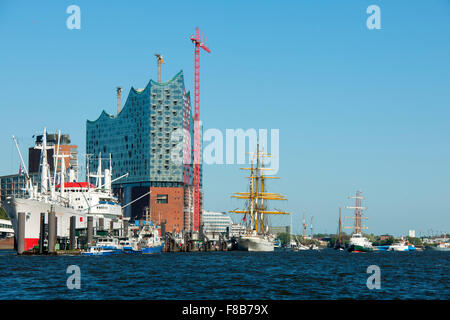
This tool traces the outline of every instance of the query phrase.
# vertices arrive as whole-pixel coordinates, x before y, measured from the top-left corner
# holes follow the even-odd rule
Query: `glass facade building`
[[[193,184],[194,174],[193,165],[194,129],[193,110],[191,110],[190,95],[185,89],[183,72],[181,71],[168,81],[160,83],[150,80],[146,87],[142,89],[131,88],[123,108],[117,115],[111,115],[103,111],[97,120],[86,122],[86,153],[90,156],[89,169],[91,173],[97,171],[98,163],[97,157],[101,154],[103,168],[109,168],[109,157],[111,156],[113,179],[128,173],[128,177],[119,180],[112,184],[114,189],[120,188],[124,195],[124,203],[131,201],[136,195],[130,188],[145,188],[150,187],[171,188],[182,188]],[[202,170],[200,166],[200,184],[202,180]]]
[[[104,111],[96,121],[87,121],[86,130],[86,152],[93,156],[89,171],[94,172],[98,169],[96,158],[100,153],[106,161],[111,153],[112,159],[113,179],[129,172],[129,177],[120,180],[119,184],[128,184],[148,182],[150,186],[178,186],[184,183],[192,184],[193,178],[193,137],[194,125],[192,113],[190,107],[190,94],[185,92],[183,72],[181,71],[169,81],[164,83],[158,83],[151,80],[144,89],[131,89],[124,106],[118,115],[110,115]],[[189,181],[185,181],[185,171],[187,175]]]

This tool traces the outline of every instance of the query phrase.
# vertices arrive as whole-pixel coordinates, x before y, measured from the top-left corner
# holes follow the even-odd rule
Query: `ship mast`
[[[52,187],[50,175],[50,171],[47,156],[47,150],[53,149],[53,147],[47,145],[47,132],[45,127],[44,129],[44,133],[42,137],[42,142],[41,144],[34,147],[34,149],[40,149],[41,151],[40,166],[41,172],[41,194],[43,194],[45,199],[47,200],[48,199],[48,195],[49,189],[52,190]],[[49,185],[50,182],[50,187]]]
[[[251,168],[240,168],[243,170],[250,170],[250,188],[249,192],[242,192],[234,193],[233,198],[249,200],[249,207],[245,210],[240,210],[236,209],[228,212],[235,213],[248,214],[251,220],[250,227],[250,232],[258,234],[263,234],[266,232],[265,219],[265,215],[270,214],[288,214],[290,213],[278,210],[268,210],[266,200],[287,200],[283,195],[276,193],[272,193],[266,192],[265,183],[265,179],[278,179],[278,177],[266,176],[264,173],[265,170],[272,170],[269,168],[265,168],[263,157],[270,157],[270,155],[259,151],[259,144],[258,142],[256,152],[254,155],[256,159],[251,159]],[[255,162],[257,166],[253,166]]]
[[[335,245],[334,243],[335,248],[339,246],[340,248],[341,246],[341,206],[339,206],[339,212],[338,229],[338,237],[335,242]]]
[[[338,237],[339,245],[341,245],[341,207],[339,207],[339,232]]]
[[[367,219],[367,217],[363,217],[363,210],[365,210],[368,208],[362,206],[362,200],[365,198],[361,196],[362,192],[361,191],[357,191],[355,196],[350,196],[347,198],[351,199],[355,199],[355,206],[347,206],[346,209],[354,209],[355,211],[355,216],[353,217],[345,217],[348,218],[353,218],[355,219],[354,228],[354,233],[357,234],[361,234],[363,229],[367,229],[367,227],[363,226],[362,223],[362,219]],[[347,228],[352,228],[350,227],[344,227]]]
[[[305,218],[305,212],[303,212],[303,229],[302,227],[303,231],[303,243],[305,242],[306,230],[307,226]]]

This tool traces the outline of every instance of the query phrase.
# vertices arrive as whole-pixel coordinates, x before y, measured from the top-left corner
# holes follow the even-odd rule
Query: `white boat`
[[[112,255],[120,253],[118,250],[106,249],[100,246],[91,246],[87,251],[83,251],[82,250],[81,255],[90,256],[101,256]]]
[[[389,251],[394,251],[405,252],[410,251],[414,251],[417,249],[413,246],[415,245],[408,244],[408,242],[406,241],[399,241],[389,246],[388,252]]]
[[[438,251],[450,251],[450,243],[446,242],[441,242],[440,244],[434,247],[430,247],[431,250]]]
[[[438,245],[433,247],[429,247],[429,249],[436,251],[450,251],[450,244],[447,240],[446,234],[444,234],[444,239]]]
[[[40,230],[40,213],[54,211],[57,218],[57,237],[68,238],[70,230],[70,218],[75,215],[76,219],[75,228],[87,228],[87,217],[93,217],[94,227],[99,226],[101,218],[105,226],[110,226],[114,230],[122,230],[122,208],[117,199],[113,196],[111,183],[127,175],[118,178],[113,181],[111,179],[112,168],[104,170],[104,175],[101,170],[101,156],[100,154],[98,171],[96,175],[89,175],[97,178],[97,185],[86,182],[76,182],[73,172],[69,169],[69,182],[65,182],[67,173],[65,162],[61,160],[57,185],[57,171],[52,178],[46,152],[56,146],[47,146],[47,136],[45,128],[41,143],[34,147],[41,150],[40,185],[33,185],[28,173],[17,143],[13,136],[27,178],[27,198],[8,197],[3,206],[11,221],[16,237],[18,225],[18,212],[25,212],[25,240],[24,251],[29,250],[38,245]],[[56,152],[55,163],[64,158]],[[48,223],[47,216],[44,223]],[[60,150],[58,144],[56,151]],[[101,183],[104,177],[104,184]]]
[[[142,254],[150,254],[161,253],[164,246],[164,242],[161,237],[160,229],[155,226],[151,221],[145,221],[139,233],[137,241],[139,250],[141,250]]]
[[[139,249],[137,241],[136,242],[135,238],[129,238],[125,239],[120,239],[119,241],[119,245],[122,251],[126,253],[131,253],[139,251]]]
[[[103,237],[96,239],[96,246],[102,248],[106,250],[112,250],[121,251],[123,248],[123,244],[120,243],[118,238],[110,237]]]

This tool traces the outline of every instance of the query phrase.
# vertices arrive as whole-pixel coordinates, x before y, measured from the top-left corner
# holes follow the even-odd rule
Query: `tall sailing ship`
[[[269,154],[259,151],[259,143],[253,159],[251,161],[251,168],[241,168],[241,169],[250,171],[249,182],[249,192],[242,192],[234,193],[233,198],[246,200],[247,207],[243,210],[236,209],[229,212],[243,214],[245,215],[243,219],[246,223],[246,232],[240,235],[237,241],[238,245],[238,250],[247,251],[274,251],[274,246],[275,236],[269,232],[267,215],[276,214],[288,214],[290,213],[277,210],[268,210],[268,200],[287,200],[285,197],[277,193],[269,193],[266,189],[266,179],[278,179],[278,177],[268,176],[264,173],[271,168],[265,168],[264,158],[272,157]]]
[[[369,252],[373,251],[372,243],[368,239],[362,235],[362,230],[368,228],[362,225],[362,220],[368,218],[363,216],[363,210],[366,210],[368,208],[362,206],[362,200],[365,198],[361,196],[362,192],[357,190],[356,196],[350,196],[349,199],[355,199],[355,206],[347,206],[346,209],[355,209],[355,214],[354,218],[355,220],[354,227],[354,231],[351,236],[347,250],[350,252]],[[347,228],[352,228],[350,227],[344,227]]]

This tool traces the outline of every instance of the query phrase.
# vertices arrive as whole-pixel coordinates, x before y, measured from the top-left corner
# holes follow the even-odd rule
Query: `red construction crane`
[[[203,42],[200,36],[199,29],[197,26],[195,35],[191,35],[190,40],[193,42],[195,50],[195,79],[194,102],[195,109],[194,118],[194,216],[193,223],[194,231],[199,231],[200,205],[200,154],[201,150],[200,141],[200,48],[209,53],[211,52],[209,48]]]

